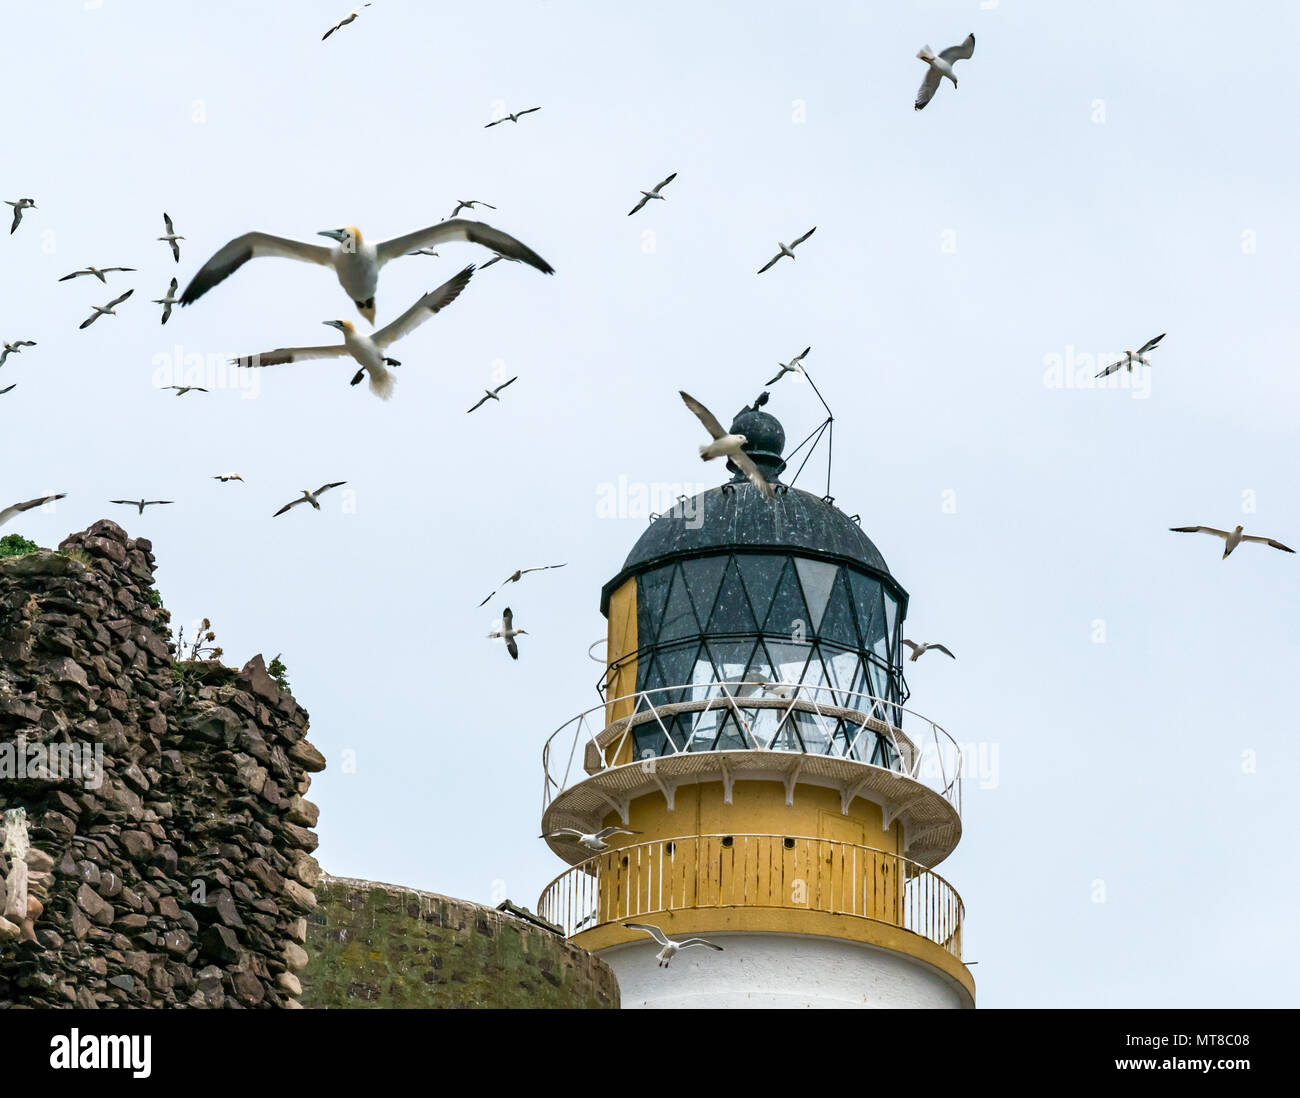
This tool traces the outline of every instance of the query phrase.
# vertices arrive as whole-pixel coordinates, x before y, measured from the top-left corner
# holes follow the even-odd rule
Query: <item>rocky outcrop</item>
[[[151,544],[104,520],[50,550],[0,562],[0,841],[0,1006],[102,1006],[291,1007],[299,1005],[299,974],[306,965],[307,917],[316,909],[315,806],[304,797],[324,760],[305,738],[309,716],[268,674],[260,655],[238,671],[213,662],[174,664],[165,610],[156,604]]]

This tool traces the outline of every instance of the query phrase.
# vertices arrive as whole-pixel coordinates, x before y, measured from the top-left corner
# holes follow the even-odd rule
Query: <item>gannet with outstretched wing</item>
[[[116,315],[116,306],[125,301],[133,294],[134,290],[130,289],[104,306],[92,306],[93,314],[79,325],[79,329],[84,329],[96,321],[100,316],[109,315]]]
[[[486,124],[484,128],[490,128],[508,120],[516,124],[521,116],[541,110],[540,106],[513,113],[508,113],[502,117]]]
[[[341,28],[348,25],[357,19],[360,12],[361,8],[372,6],[371,2],[366,2],[351,11],[341,20],[327,31],[322,37],[322,41],[326,40],[334,33]]]
[[[479,604],[481,608],[497,593],[505,586],[513,582],[519,582],[523,575],[542,570],[548,570],[565,567],[566,563],[544,566],[535,566],[530,568],[518,569],[505,580]]]
[[[1263,544],[1288,553],[1296,553],[1293,549],[1271,538],[1260,536],[1244,535],[1242,525],[1237,525],[1231,532],[1204,526],[1193,526],[1169,529],[1173,532],[1206,533],[1225,540],[1225,547],[1221,559],[1226,559],[1240,543],[1247,542]]]
[[[927,105],[937,90],[943,78],[948,78],[957,88],[957,81],[952,67],[956,60],[970,58],[973,54],[975,38],[972,32],[960,45],[947,48],[936,55],[927,44],[915,56],[927,63],[928,67],[926,75],[918,91],[914,105],[914,110],[921,110]]]
[[[166,234],[155,239],[160,241],[164,241],[169,243],[176,262],[180,261],[180,252],[178,241],[186,239],[182,235],[175,234],[172,220],[168,214],[164,212],[164,218],[166,230]]]
[[[700,457],[706,461],[725,455],[767,499],[775,498],[775,491],[742,447],[749,441],[744,434],[728,434],[707,408],[684,391],[678,391],[684,402],[711,434],[713,442],[700,447]]]
[[[499,393],[505,388],[517,380],[517,376],[511,378],[494,389],[484,390],[485,394],[478,402],[466,412],[471,413],[490,400],[500,401]]]
[[[294,500],[280,508],[272,517],[277,517],[283,514],[302,503],[309,503],[317,511],[321,510],[319,496],[328,490],[345,485],[348,482],[330,482],[313,491],[306,489],[302,489],[302,497]]]
[[[163,299],[153,299],[153,303],[162,305],[164,307],[160,323],[165,325],[171,314],[173,305],[180,300],[176,297],[176,293],[178,286],[178,281],[174,276],[170,281],[169,288]]]
[[[517,660],[519,655],[518,648],[515,638],[519,635],[527,635],[527,631],[523,629],[517,629],[513,627],[513,612],[508,606],[503,612],[501,628],[493,631],[487,635],[489,639],[500,639],[504,640],[508,651],[512,659]]]
[[[449,217],[454,219],[462,209],[468,209],[472,210],[481,205],[485,206],[490,209],[497,209],[493,205],[481,200],[458,200],[456,205]]]
[[[21,353],[21,349],[26,346],[37,346],[36,342],[28,340],[19,340],[11,343],[7,342],[3,343],[3,348],[0,352],[0,366],[2,366],[10,354],[16,354]]]
[[[170,500],[146,500],[142,498],[141,500],[114,500],[108,501],[113,504],[134,506],[137,507],[139,515],[143,515],[145,508],[154,505],[168,505],[174,502]]]
[[[786,363],[778,363],[780,371],[776,376],[767,382],[768,386],[774,384],[788,373],[792,373],[807,375],[801,362],[811,350],[810,346]]]
[[[318,359],[351,356],[361,367],[350,383],[356,385],[368,373],[370,391],[385,401],[391,397],[395,380],[385,367],[401,365],[398,361],[385,355],[386,348],[456,299],[472,277],[475,268],[471,264],[435,290],[425,295],[394,321],[370,336],[358,331],[350,321],[334,320],[322,322],[343,332],[344,343],[324,346],[284,348],[262,354],[231,360],[238,367],[262,367]]]
[[[517,239],[484,223],[462,219],[450,219],[426,228],[376,244],[366,240],[355,226],[323,231],[318,234],[338,241],[335,247],[310,244],[258,232],[245,234],[227,243],[195,274],[179,300],[184,307],[193,303],[252,259],[265,256],[288,258],[332,268],[345,291],[364,317],[374,324],[376,291],[380,270],[388,261],[449,241],[465,241],[481,245],[508,258],[518,259],[549,275],[554,272],[550,264]]]
[[[783,257],[788,257],[795,259],[794,249],[809,238],[816,230],[816,225],[806,233],[796,239],[788,245],[778,241],[779,253],[761,267],[757,273],[762,274],[769,269]]]
[[[57,500],[65,498],[66,492],[52,495],[44,496],[9,506],[0,511],[0,526],[4,525],[7,521],[16,515]]]
[[[98,278],[101,282],[106,284],[105,274],[115,272],[131,272],[137,270],[133,268],[119,267],[121,266],[99,268],[89,264],[85,269],[78,270],[62,277],[57,281],[67,281],[82,276],[93,276]]]
[[[1151,366],[1150,361],[1145,357],[1145,353],[1155,347],[1164,337],[1166,333],[1162,333],[1156,337],[1147,341],[1136,352],[1126,349],[1124,358],[1109,365],[1095,376],[1099,378],[1106,376],[1118,370],[1123,367],[1131,373],[1135,361],[1142,366]]]
[[[26,197],[16,201],[4,200],[6,204],[14,207],[14,215],[10,232],[14,233],[21,222],[23,211],[29,208],[33,209],[37,208],[34,200]]]
[[[666,200],[664,196],[659,192],[666,186],[674,180],[677,173],[674,172],[654,187],[652,191],[640,191],[642,197],[635,207],[630,211],[628,216],[633,215],[645,206],[650,200]]]

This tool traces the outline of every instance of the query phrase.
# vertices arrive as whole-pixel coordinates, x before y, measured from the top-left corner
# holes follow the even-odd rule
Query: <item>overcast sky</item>
[[[662,3],[646,6],[500,0],[489,7],[380,1],[322,44],[348,2],[202,4],[61,0],[5,7],[3,199],[35,198],[17,233],[0,236],[0,338],[38,340],[0,370],[0,504],[60,489],[66,501],[7,526],[49,545],[107,515],[155,544],[160,589],[177,625],[210,616],[229,663],[280,652],[330,768],[313,782],[325,868],[490,903],[505,895],[529,907],[563,866],[539,840],[542,742],[562,721],[599,702],[588,645],[605,635],[598,594],[646,525],[636,492],[717,484],[725,473],[695,456],[702,431],[676,395],[685,387],[727,420],[799,349],[837,416],[833,495],[861,521],[910,595],[910,636],[948,643],[959,659],[926,658],[910,670],[911,705],[984,754],[989,772],[967,779],[963,843],[939,869],[966,901],[966,945],[982,1006],[1292,1006],[1298,885],[1295,827],[1299,558],[1247,544],[1223,562],[1216,540],[1168,533],[1171,525],[1245,526],[1300,547],[1296,430],[1296,76],[1283,51],[1300,21],[1294,6],[1001,0],[886,4]],[[360,318],[328,270],[262,258],[160,327],[155,299],[232,237],[255,228],[301,239],[349,223],[378,240],[437,222],[463,197],[554,264],[554,278],[506,262],[477,273],[461,298],[392,350],[403,363],[390,404],[348,384],[351,362],[302,363],[239,376],[217,366],[226,356],[335,340],[321,321]],[[378,286],[380,325],[485,251],[454,243],[388,266]],[[940,50],[974,31],[978,47],[922,113],[912,110],[925,42]],[[1168,331],[1139,387],[1092,388],[1089,378],[1115,354]],[[783,380],[768,405],[796,442],[821,414],[809,387]],[[506,601],[527,630],[518,664],[487,636]],[[207,395],[160,392],[180,364],[210,363]],[[303,488],[346,479],[322,509],[270,516]],[[568,567],[530,577],[482,610],[477,602],[514,568],[561,561]],[[87,264],[139,267],[110,281],[56,279]],[[760,278],[776,244],[817,225],[816,236]],[[639,191],[676,171],[666,199],[628,218]],[[91,308],[131,286],[121,313],[77,330]],[[158,237],[165,209],[186,238],[179,266]],[[106,500],[141,495],[178,501],[139,516]],[[518,374],[502,401],[465,415],[485,387]],[[601,495],[623,479],[633,496],[610,518]],[[496,113],[540,105],[541,112],[485,130]],[[798,483],[821,493],[819,457]]]

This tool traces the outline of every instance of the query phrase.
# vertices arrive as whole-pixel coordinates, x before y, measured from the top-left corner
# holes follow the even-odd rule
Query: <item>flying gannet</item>
[[[1293,549],[1271,538],[1260,536],[1244,535],[1242,525],[1237,525],[1231,532],[1205,526],[1193,526],[1169,529],[1174,532],[1205,533],[1225,540],[1225,547],[1221,559],[1226,559],[1240,543],[1247,542],[1264,544],[1288,553],[1296,553]]]
[[[490,389],[484,390],[485,394],[476,404],[467,411],[467,414],[472,412],[490,400],[500,401],[498,394],[505,388],[517,380],[516,376],[503,383],[495,389]]]
[[[957,88],[957,81],[952,67],[956,60],[970,58],[973,53],[976,38],[972,33],[959,45],[945,49],[936,56],[927,44],[915,56],[927,63],[928,68],[915,100],[914,109],[919,111],[925,107],[938,89],[942,79],[946,76]]]
[[[21,222],[23,210],[30,208],[35,209],[37,208],[34,200],[27,198],[23,198],[17,201],[5,200],[6,204],[14,207],[14,217],[11,226],[11,234],[14,233]]]
[[[262,354],[231,360],[233,364],[242,367],[264,367],[308,360],[351,356],[361,367],[350,383],[356,386],[368,372],[370,391],[385,401],[391,397],[396,380],[385,367],[401,365],[398,361],[385,355],[388,345],[403,337],[455,299],[470,281],[475,268],[471,264],[436,289],[425,295],[394,321],[370,336],[358,331],[349,320],[331,320],[322,323],[340,330],[344,338],[343,344],[309,347],[283,348]]]
[[[75,271],[58,279],[58,281],[67,281],[82,276],[96,276],[100,281],[106,284],[105,274],[115,272],[131,272],[137,269],[122,267],[109,267],[99,268],[91,265],[84,269]]]
[[[205,387],[185,385],[171,385],[163,388],[170,390],[175,390],[178,397],[182,396],[191,391],[197,391],[205,393],[210,392]]]
[[[792,372],[806,377],[806,372],[802,365],[802,361],[810,351],[810,346],[786,363],[778,363],[781,372],[765,384],[771,385],[777,382],[788,373]]]
[[[1126,350],[1124,358],[1108,366],[1096,375],[1097,378],[1106,376],[1118,370],[1122,367],[1131,373],[1134,361],[1143,366],[1151,366],[1150,361],[1145,357],[1145,353],[1155,347],[1164,337],[1166,333],[1161,334],[1149,340],[1136,351]]]
[[[458,200],[456,205],[449,217],[454,219],[462,209],[467,209],[474,210],[477,206],[481,205],[494,210],[498,208],[481,200]]]
[[[682,940],[671,940],[658,926],[628,922],[623,924],[627,928],[640,930],[647,933],[659,944],[663,947],[657,955],[658,967],[667,968],[671,960],[680,950],[693,946],[704,946],[717,951],[723,951],[723,947],[702,938],[694,937]]]
[[[458,240],[479,244],[508,257],[517,258],[549,275],[554,269],[536,253],[516,239],[481,222],[453,219],[375,245],[364,238],[355,225],[318,233],[339,242],[334,248],[299,242],[258,232],[248,233],[227,243],[198,271],[182,293],[180,304],[191,304],[254,257],[273,256],[295,259],[333,268],[341,285],[363,316],[373,324],[375,315],[375,294],[381,268],[391,260],[410,254],[413,250]]]
[[[666,200],[664,196],[659,193],[662,189],[674,180],[677,173],[674,172],[654,187],[652,191],[640,191],[642,197],[635,207],[630,211],[628,216],[633,215],[645,206],[650,200]]]
[[[338,30],[356,20],[360,12],[361,8],[372,6],[371,2],[366,2],[351,11],[338,23],[329,29],[322,37],[323,42]]]
[[[612,849],[604,840],[616,834],[637,835],[642,832],[616,826],[607,826],[594,833],[584,833],[574,828],[560,828],[553,832],[545,834],[542,838],[565,842],[573,842],[579,844],[586,850],[597,853]]]
[[[173,305],[178,303],[179,299],[175,296],[178,286],[178,281],[174,276],[170,281],[168,290],[163,299],[154,299],[153,303],[162,305],[164,307],[160,323],[165,325],[171,314]]]
[[[778,241],[779,252],[760,269],[757,273],[762,274],[778,262],[780,258],[789,257],[795,260],[794,250],[797,246],[808,239],[816,230],[816,225],[814,227],[788,245]]]
[[[517,570],[505,580],[479,604],[481,608],[497,593],[508,584],[515,582],[519,582],[522,576],[535,571],[555,569],[566,566],[566,563],[544,566],[538,566]]]
[[[725,455],[767,499],[775,499],[775,491],[742,447],[749,441],[745,435],[727,433],[708,409],[684,391],[679,391],[680,395],[688,408],[693,412],[712,436],[713,442],[700,447],[700,457],[706,461]]]
[[[175,260],[178,263],[180,259],[180,251],[178,241],[186,239],[185,237],[175,234],[172,220],[168,214],[164,212],[164,218],[166,230],[166,234],[155,239],[169,243]]]
[[[234,473],[222,473],[214,476],[212,479],[216,479],[224,483],[235,481],[244,482],[244,478],[240,474]]]
[[[302,488],[302,497],[294,500],[280,508],[272,517],[277,517],[285,513],[294,507],[307,502],[317,511],[321,510],[319,496],[329,490],[343,485],[348,482],[332,482],[323,485],[313,492]]]
[[[133,294],[134,290],[130,289],[104,306],[92,306],[93,314],[79,325],[80,330],[86,328],[101,316],[106,315],[116,315],[115,307],[125,301]]]
[[[507,113],[505,116],[487,124],[484,128],[490,128],[508,120],[517,124],[521,116],[541,110],[540,106],[513,113]]]
[[[504,639],[507,649],[512,659],[518,660],[518,648],[515,638],[519,635],[527,635],[527,631],[523,629],[517,629],[513,627],[513,612],[508,606],[502,613],[502,627],[488,634],[488,639]]]
[[[66,497],[66,492],[52,495],[44,496],[12,505],[0,511],[0,527],[16,515]]]
[[[6,341],[3,345],[3,350],[0,350],[0,366],[2,366],[10,354],[20,354],[22,348],[28,346],[37,346],[36,342],[28,340],[20,340],[10,343]]]
[[[139,515],[143,515],[145,508],[149,506],[158,505],[168,505],[174,502],[170,500],[110,500],[111,504],[127,505],[137,507]]]
[[[912,652],[908,662],[915,662],[927,651],[934,650],[942,652],[955,660],[955,655],[942,644],[925,642],[918,644],[906,638],[903,642]]]

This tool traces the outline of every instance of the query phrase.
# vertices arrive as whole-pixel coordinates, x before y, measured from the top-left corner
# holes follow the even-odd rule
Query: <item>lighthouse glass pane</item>
[[[795,566],[802,584],[805,600],[809,610],[811,631],[820,632],[823,615],[829,600],[838,569],[834,566],[824,562],[795,558]]]
[[[856,618],[851,601],[851,592],[847,569],[840,569],[836,579],[824,614],[818,628],[818,634],[821,640],[832,642],[856,649],[859,645],[859,637],[856,624]]]
[[[810,618],[793,564],[787,562],[780,579],[764,628],[765,633],[790,637],[796,634],[805,636],[811,631]]]
[[[686,583],[679,569],[673,568],[674,574],[657,640],[658,642],[695,636],[700,632],[686,588]]]
[[[691,599],[696,612],[697,620],[701,623],[708,622],[717,598],[718,589],[729,558],[724,555],[696,559],[684,562],[682,566]]]
[[[659,569],[641,576],[637,582],[637,623],[639,644],[643,647],[654,643],[662,620],[665,603],[669,592],[673,569]]]
[[[785,566],[786,558],[774,555],[747,554],[736,556],[743,582],[756,620],[761,623],[766,621],[773,597]]]
[[[752,635],[758,633],[758,625],[754,619],[747,596],[741,581],[739,567],[733,560],[727,566],[707,628],[711,635],[740,633]]]

